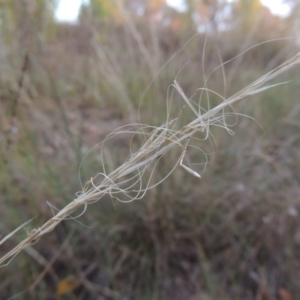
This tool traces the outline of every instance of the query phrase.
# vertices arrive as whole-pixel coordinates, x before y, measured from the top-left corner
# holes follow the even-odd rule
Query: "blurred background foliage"
[[[83,182],[100,171],[103,165],[98,147],[88,152],[110,132],[120,126],[137,121],[157,126],[166,120],[166,99],[172,99],[174,115],[178,112],[182,103],[177,94],[168,94],[168,88],[176,78],[186,95],[198,101],[200,87],[206,87],[228,97],[299,51],[300,6],[298,0],[285,0],[292,8],[290,14],[284,18],[273,15],[260,1],[238,0],[230,2],[223,0],[186,0],[183,12],[172,8],[163,0],[92,0],[82,5],[77,23],[59,23],[55,18],[56,0],[0,0],[0,226],[2,235],[6,235],[27,220],[36,217],[25,229],[1,246],[0,253],[4,254],[26,236],[27,232],[40,225],[73,199],[81,188],[77,170],[82,162],[81,177]],[[200,181],[177,169],[164,183],[150,191],[143,200],[128,204],[119,203],[107,198],[91,206],[81,218],[64,222],[35,245],[17,256],[8,266],[0,269],[0,294],[3,299],[18,295],[20,299],[258,299],[300,299],[299,269],[300,263],[300,164],[299,106],[300,84],[299,70],[294,69],[278,80],[289,82],[237,105],[235,111],[255,118],[260,125],[249,118],[239,116],[234,137],[222,129],[211,129],[217,144],[208,142],[200,146],[208,153],[209,163]],[[109,143],[104,153],[106,169],[111,170],[123,163],[129,153],[130,136],[119,135]],[[162,158],[154,176],[157,181],[173,166],[177,155]],[[207,108],[221,102],[213,93],[204,94],[203,107]],[[187,154],[191,160],[199,158],[199,153],[191,151]],[[187,114],[182,117],[189,120],[194,116]],[[221,68],[215,69],[222,63],[230,60]]]

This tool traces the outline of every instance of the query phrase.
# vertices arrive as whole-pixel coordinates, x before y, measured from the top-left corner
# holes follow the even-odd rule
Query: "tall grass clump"
[[[44,0],[10,1],[1,6],[0,19],[6,18],[0,28],[0,172],[1,242],[0,295],[5,299],[14,296],[30,299],[240,299],[244,300],[297,298],[300,292],[298,265],[300,261],[299,184],[299,67],[299,48],[290,25],[294,19],[277,19],[264,10],[259,18],[244,20],[240,17],[225,21],[235,25],[219,33],[216,26],[209,34],[199,33],[198,21],[189,17],[192,12],[181,13],[166,9],[159,11],[164,17],[160,19],[154,6],[143,16],[135,15],[135,7],[116,11],[116,18],[97,18],[95,10],[86,11],[77,24],[58,24],[50,17],[50,5],[43,11]]]

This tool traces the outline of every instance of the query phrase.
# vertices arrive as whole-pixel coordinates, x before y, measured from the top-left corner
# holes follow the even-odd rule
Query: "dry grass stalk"
[[[180,117],[180,113],[175,119],[169,120],[169,111],[166,123],[159,127],[155,128],[138,124],[140,128],[137,132],[124,128],[120,131],[114,132],[108,136],[106,140],[110,139],[117,134],[127,132],[135,134],[141,134],[145,137],[145,142],[138,151],[130,155],[123,165],[122,165],[108,175],[104,172],[98,174],[84,185],[85,186],[75,199],[40,227],[31,231],[25,239],[0,259],[0,265],[5,266],[21,251],[26,247],[35,243],[45,234],[51,231],[62,221],[73,217],[69,216],[83,206],[84,209],[83,214],[87,205],[97,201],[107,194],[119,200],[120,195],[127,197],[130,201],[142,198],[146,192],[154,186],[162,182],[162,180],[151,186],[150,183],[153,172],[153,170],[145,187],[143,187],[142,180],[145,170],[149,168],[151,164],[156,166],[160,158],[171,150],[178,147],[182,149],[182,154],[174,165],[174,167],[171,172],[180,164],[186,171],[200,178],[199,174],[183,164],[183,159],[188,145],[190,141],[198,131],[205,132],[207,138],[210,126],[215,124],[229,130],[226,125],[224,109],[234,104],[239,101],[266,90],[277,85],[265,85],[271,80],[299,64],[300,64],[300,53],[252,83],[228,99],[225,99],[220,96],[224,101],[220,104],[202,114],[200,108],[186,96],[176,81],[173,86],[183,98],[189,108],[196,114],[196,118],[191,122],[178,130],[174,129],[176,123]],[[23,227],[26,223],[0,241],[0,246],[18,230]],[[94,182],[102,175],[103,179],[99,184]],[[145,133],[148,128],[153,129],[149,134]],[[127,175],[131,175],[128,179]],[[138,185],[138,189],[134,188]]]

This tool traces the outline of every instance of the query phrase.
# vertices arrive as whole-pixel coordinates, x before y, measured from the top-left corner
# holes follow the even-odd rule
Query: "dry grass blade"
[[[25,227],[26,225],[32,221],[33,220],[28,220],[30,221],[27,221],[21,225],[13,231],[7,235],[0,241],[0,245],[1,245],[7,240],[11,237],[17,232],[21,229]]]
[[[109,174],[100,173],[87,182],[83,190],[76,198],[40,227],[29,233],[27,238],[0,259],[0,264],[4,265],[11,261],[11,259],[27,246],[34,243],[45,234],[51,231],[62,221],[68,219],[73,212],[80,208],[99,200],[106,194],[118,199],[122,195],[129,197],[130,201],[142,198],[146,191],[152,187],[149,180],[145,188],[142,184],[142,177],[146,169],[151,165],[159,163],[159,159],[172,149],[178,147],[182,150],[182,154],[178,161],[174,163],[174,167],[171,171],[175,169],[178,165],[182,165],[182,159],[184,155],[188,141],[199,131],[209,131],[209,126],[221,122],[224,118],[224,108],[230,106],[239,101],[266,90],[273,86],[265,85],[271,80],[290,69],[300,64],[300,52],[298,54],[278,67],[263,76],[234,95],[208,111],[202,114],[197,114],[196,119],[185,125],[180,130],[174,130],[174,125],[180,116],[172,120],[167,120],[162,126],[153,129],[144,143],[137,152],[131,154],[125,163]],[[186,107],[190,107],[194,112],[198,112],[193,108],[193,104],[183,93],[183,92],[176,81],[174,86],[186,103]],[[142,131],[136,133],[146,135],[144,128],[141,124]],[[16,232],[14,231],[1,241],[6,240]],[[185,166],[184,169],[191,173],[194,171]],[[112,133],[107,139],[115,135],[117,133]],[[104,178],[99,182],[99,177]],[[138,185],[139,189],[134,188]],[[127,132],[135,133],[128,130]],[[127,175],[130,175],[129,180]]]

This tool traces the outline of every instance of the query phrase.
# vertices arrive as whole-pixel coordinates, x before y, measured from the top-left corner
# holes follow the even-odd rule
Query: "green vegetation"
[[[105,169],[108,174],[123,164],[132,150],[136,152],[145,140],[142,135],[134,136],[123,131],[107,142],[104,149],[99,144],[113,130],[133,122],[157,126],[166,122],[168,108],[172,119],[180,115],[174,129],[178,130],[195,119],[195,115],[172,85],[175,79],[194,106],[201,101],[202,113],[223,102],[214,92],[228,98],[300,51],[295,39],[285,37],[295,35],[297,6],[288,19],[277,19],[255,3],[250,13],[256,16],[254,25],[242,18],[243,1],[234,4],[234,13],[228,20],[228,31],[220,31],[212,16],[213,29],[210,35],[197,32],[197,24],[189,18],[193,12],[200,14],[217,13],[226,3],[222,1],[201,2],[191,1],[187,13],[179,13],[164,6],[163,1],[149,1],[149,7],[142,1],[122,1],[124,7],[100,6],[107,2],[91,1],[100,10],[83,9],[79,24],[56,24],[53,18],[53,1],[32,0],[1,3],[0,52],[0,198],[2,238],[27,221],[33,219],[0,247],[0,258],[73,200],[83,184]],[[225,110],[233,115],[225,120],[234,136],[224,128],[211,126],[209,140],[193,143],[208,155],[192,147],[187,148],[184,163],[202,175],[200,180],[178,166],[163,183],[149,190],[142,199],[129,203],[123,203],[106,195],[99,201],[73,213],[71,219],[62,222],[34,245],[26,248],[8,265],[0,269],[0,295],[4,299],[19,295],[19,299],[240,299],[299,299],[300,227],[299,103],[300,85],[299,68],[295,68],[277,78],[275,83],[288,82],[260,93]],[[160,158],[150,183],[154,184],[164,178],[174,166],[185,149],[180,148]],[[136,14],[135,2],[145,6],[143,17]],[[259,43],[264,43],[237,57],[240,53]],[[206,133],[198,132],[196,137],[203,138]],[[202,87],[215,92],[201,91]],[[164,19],[157,18],[159,12]]]

